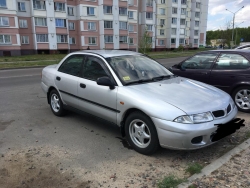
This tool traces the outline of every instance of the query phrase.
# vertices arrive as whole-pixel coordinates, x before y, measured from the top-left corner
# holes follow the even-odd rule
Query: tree
[[[152,37],[150,37],[150,35],[146,28],[145,29],[145,30],[142,37],[140,38],[139,45],[139,52],[143,54],[148,54],[150,51],[152,47]]]

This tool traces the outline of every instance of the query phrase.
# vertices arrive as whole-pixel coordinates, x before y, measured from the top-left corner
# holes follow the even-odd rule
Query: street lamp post
[[[227,9],[225,9],[233,14],[233,26],[232,37],[232,41],[234,41],[234,24],[235,18],[235,14],[243,8],[244,8],[244,6],[242,7],[238,10],[235,12],[233,12]],[[232,46],[231,47],[232,49]]]
[[[235,39],[235,43],[236,45],[237,35],[237,28],[240,24],[244,23],[244,21],[240,23],[235,27],[236,29],[236,34]]]

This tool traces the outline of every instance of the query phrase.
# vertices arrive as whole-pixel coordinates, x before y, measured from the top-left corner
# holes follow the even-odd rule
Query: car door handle
[[[56,80],[60,81],[62,79],[58,76],[57,75]]]
[[[80,87],[82,88],[86,88],[86,85],[82,83],[80,83]]]
[[[207,75],[207,72],[203,72],[199,74],[206,75]]]

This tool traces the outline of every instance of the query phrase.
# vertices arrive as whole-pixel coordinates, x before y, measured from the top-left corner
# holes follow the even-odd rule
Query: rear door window
[[[205,53],[203,54],[198,54],[183,62],[181,66],[183,67],[181,68],[188,69],[210,69],[210,68],[218,54],[219,53]]]
[[[79,76],[79,75],[83,61],[85,56],[83,55],[73,55],[69,57],[63,62],[63,63],[58,70],[60,72],[75,76]]]
[[[232,54],[222,53],[218,59],[215,66],[215,69],[246,69],[250,67],[250,62],[246,58],[239,54]]]

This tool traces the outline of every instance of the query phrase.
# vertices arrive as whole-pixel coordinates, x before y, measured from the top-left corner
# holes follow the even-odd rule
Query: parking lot
[[[46,96],[42,91],[40,87],[40,78],[41,68],[35,68],[33,69],[7,70],[0,71],[0,174],[1,187],[111,187],[156,187],[157,181],[170,174],[173,174],[179,177],[187,177],[190,175],[184,171],[188,164],[195,162],[205,165],[209,163],[245,139],[245,133],[250,131],[249,125],[250,121],[249,114],[239,113],[238,117],[242,118],[246,120],[246,126],[235,134],[224,139],[213,145],[203,149],[192,151],[177,151],[165,149],[161,149],[155,154],[151,156],[145,156],[138,153],[131,149],[125,140],[121,137],[119,128],[102,120],[87,114],[78,114],[70,111],[65,117],[60,118],[53,115],[47,102]],[[160,60],[160,62],[166,66],[172,65],[185,58],[175,58],[177,59]]]

